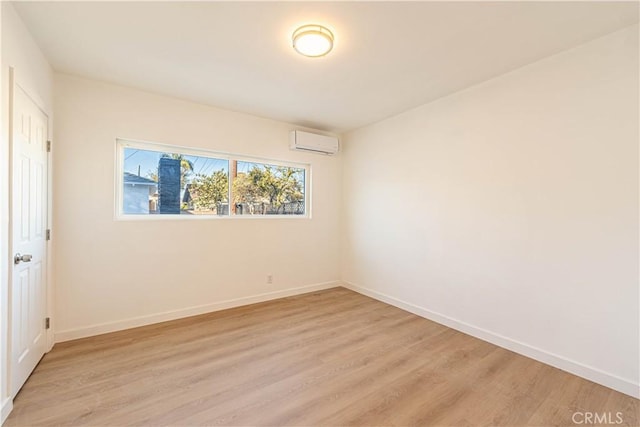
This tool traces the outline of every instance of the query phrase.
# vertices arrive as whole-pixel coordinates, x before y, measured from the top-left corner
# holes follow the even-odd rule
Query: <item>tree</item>
[[[299,174],[299,169],[289,167],[273,166],[266,165],[262,166],[255,165],[245,174],[241,174],[233,180],[233,189],[234,203],[263,203],[267,204],[279,214],[284,207],[285,203],[304,201],[303,186]]]
[[[228,178],[227,173],[223,170],[219,170],[210,175],[197,174],[189,186],[189,192],[196,210],[212,210],[216,207],[218,203],[226,202],[228,198]]]
[[[232,191],[234,203],[267,203],[268,201],[264,196],[263,192],[250,174],[241,173],[233,180]]]

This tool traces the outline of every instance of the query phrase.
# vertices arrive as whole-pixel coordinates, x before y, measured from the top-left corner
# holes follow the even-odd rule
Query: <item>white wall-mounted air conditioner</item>
[[[329,136],[322,135],[296,130],[290,132],[290,148],[293,150],[297,150],[313,152],[325,154],[336,154],[339,149],[339,143],[338,138]]]

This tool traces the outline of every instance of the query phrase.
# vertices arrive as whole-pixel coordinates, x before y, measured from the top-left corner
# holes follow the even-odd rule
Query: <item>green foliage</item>
[[[239,174],[233,181],[233,203],[262,203],[279,213],[284,210],[285,203],[304,201],[304,189],[302,177],[299,169],[288,167],[261,165],[255,165],[245,174]],[[191,179],[189,190],[193,206],[196,210],[203,211],[214,210],[218,203],[228,202],[228,176],[226,171],[221,170],[209,175],[197,174]]]
[[[227,173],[223,170],[219,170],[210,175],[196,174],[189,188],[193,204],[196,210],[213,210],[219,202],[226,202],[228,197],[228,178]]]
[[[232,196],[233,194],[234,203],[253,203],[268,202],[256,181],[260,180],[250,174],[239,174],[233,181]]]
[[[247,174],[240,174],[234,179],[233,186],[233,195],[235,203],[267,203],[277,211],[281,210],[286,202],[296,202],[304,200],[303,189],[303,184],[300,176],[299,169],[288,167],[263,165],[263,167],[254,165]]]

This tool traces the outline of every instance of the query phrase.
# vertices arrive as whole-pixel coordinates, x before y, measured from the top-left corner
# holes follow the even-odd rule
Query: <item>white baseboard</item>
[[[631,396],[640,399],[640,384],[566,358],[495,333],[446,316],[376,291],[343,281],[342,283],[344,287],[359,293],[394,306],[459,331],[517,353],[610,388]]]
[[[208,313],[255,303],[327,289],[341,286],[342,283],[338,281],[327,282],[265,293],[251,296],[222,301],[209,304],[191,307],[116,321],[92,325],[85,327],[60,331],[55,333],[55,343],[103,334],[152,324],[167,321]]]
[[[10,397],[5,399],[2,403],[2,404],[0,412],[0,426],[3,424],[8,417],[11,412],[13,408],[13,402],[11,398]]]

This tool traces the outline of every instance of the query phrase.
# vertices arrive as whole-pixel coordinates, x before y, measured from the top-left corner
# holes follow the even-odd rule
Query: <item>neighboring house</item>
[[[124,172],[123,211],[126,214],[147,214],[156,210],[154,200],[157,196],[158,188],[156,181],[126,172]]]

